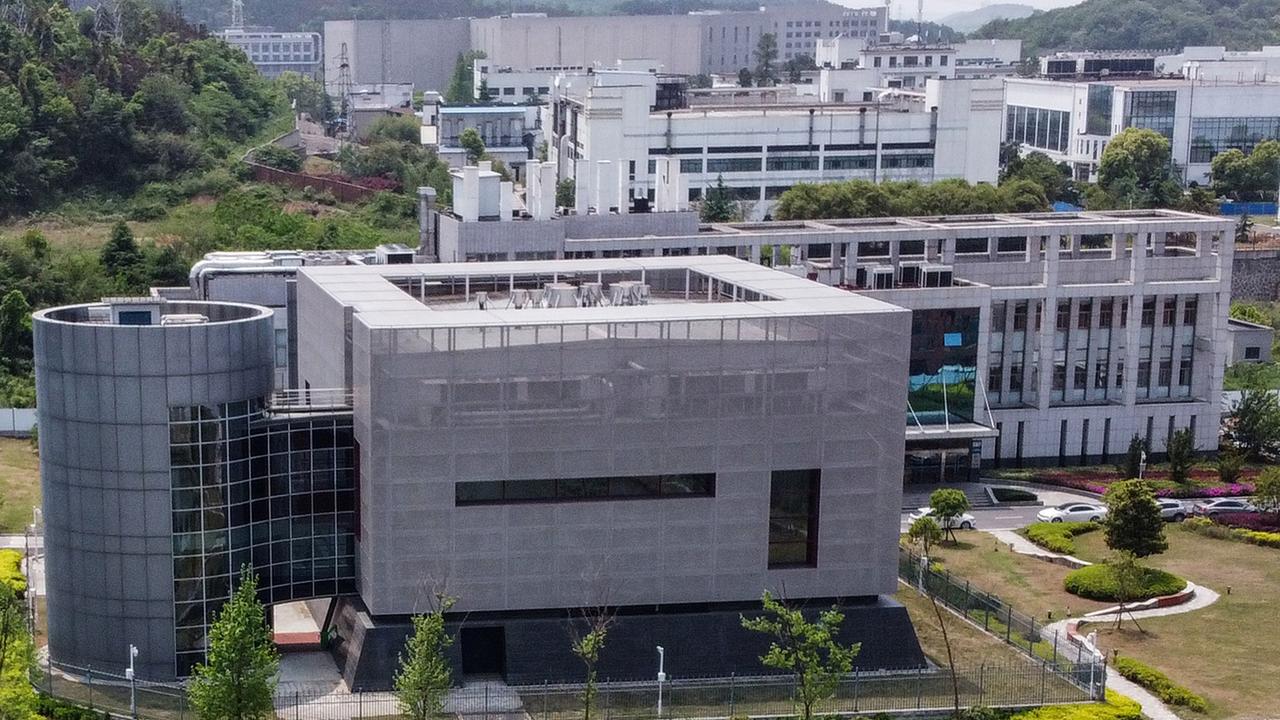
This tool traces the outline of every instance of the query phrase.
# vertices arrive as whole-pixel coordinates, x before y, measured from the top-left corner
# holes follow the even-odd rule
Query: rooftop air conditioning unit
[[[953,283],[953,267],[948,265],[928,265],[923,268],[923,286],[930,288],[950,287]]]
[[[875,290],[886,290],[894,288],[894,268],[886,266],[877,266],[870,270],[868,287]]]
[[[522,309],[530,304],[530,292],[526,289],[512,289],[509,304],[516,309]]]
[[[551,283],[544,286],[546,302],[546,307],[553,308],[568,308],[577,306],[577,288],[569,283]]]
[[[603,305],[603,288],[601,282],[584,282],[580,288],[580,302],[583,307],[594,307]]]
[[[905,261],[900,263],[898,274],[898,285],[904,287],[918,287],[923,285],[922,272],[925,266],[924,261]]]

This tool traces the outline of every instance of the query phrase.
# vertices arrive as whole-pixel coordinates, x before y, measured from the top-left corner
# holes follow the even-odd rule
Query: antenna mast
[[[244,9],[244,0],[231,0],[231,10],[230,21],[228,29],[237,30],[243,30],[245,26]]]
[[[352,80],[347,43],[343,42],[340,47],[339,61],[338,92],[340,99],[340,117],[342,121],[343,132],[347,140],[353,138],[352,117]]]

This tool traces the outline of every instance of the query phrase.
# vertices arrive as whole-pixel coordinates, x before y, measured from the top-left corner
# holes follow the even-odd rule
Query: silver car
[[[1156,501],[1159,507],[1161,518],[1169,521],[1180,522],[1186,518],[1189,514],[1188,510],[1182,501],[1170,498],[1161,498]]]

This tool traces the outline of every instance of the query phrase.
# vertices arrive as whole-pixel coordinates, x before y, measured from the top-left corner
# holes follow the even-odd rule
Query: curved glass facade
[[[270,603],[355,593],[355,503],[354,454],[350,413],[308,413],[272,414],[260,399],[212,406],[171,407],[169,413],[173,545],[175,633],[178,675],[185,675],[203,659],[209,625],[238,582],[241,566],[250,565],[258,576],[260,600]]]

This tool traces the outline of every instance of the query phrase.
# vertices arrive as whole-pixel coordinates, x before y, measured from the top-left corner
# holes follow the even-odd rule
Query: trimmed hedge
[[[1176,526],[1180,529],[1216,539],[1244,542],[1270,548],[1280,549],[1280,533],[1243,529],[1219,524],[1207,518],[1191,518]]]
[[[1204,698],[1177,684],[1161,672],[1139,661],[1126,657],[1118,657],[1112,665],[1122,676],[1157,695],[1161,701],[1170,704],[1183,706],[1193,711],[1202,713],[1207,711],[1207,703]]]
[[[1028,525],[1022,533],[1026,538],[1035,544],[1053,552],[1070,555],[1075,553],[1076,549],[1072,537],[1097,530],[1101,527],[1098,523],[1083,522],[1043,523],[1039,522]]]
[[[1280,533],[1280,515],[1268,513],[1248,512],[1240,513],[1220,513],[1211,518],[1213,522],[1223,525],[1250,530],[1272,533]]]
[[[38,695],[36,710],[38,716],[52,720],[111,720],[111,714],[104,710],[91,710],[67,703],[60,700],[43,695]]]
[[[21,596],[25,594],[27,587],[27,581],[21,570],[22,552],[12,549],[2,549],[0,553],[0,582],[10,587],[17,595]]]
[[[1066,591],[1083,598],[1101,601],[1120,602],[1119,590],[1111,567],[1105,564],[1095,564],[1070,572],[1063,581]],[[1186,581],[1170,573],[1152,568],[1143,568],[1144,574],[1143,582],[1138,596],[1130,601],[1138,601],[1177,593],[1186,587]]]
[[[1111,690],[1106,690],[1106,703],[1048,706],[1016,713],[1009,720],[1143,720],[1141,708],[1138,703]]]

